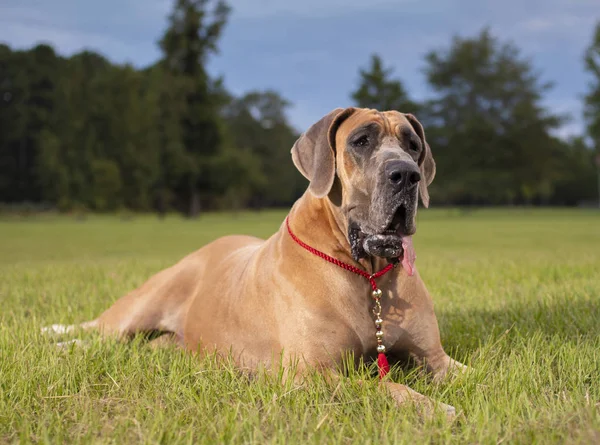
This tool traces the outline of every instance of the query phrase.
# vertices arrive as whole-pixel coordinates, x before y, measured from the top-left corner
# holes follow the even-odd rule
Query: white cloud
[[[583,15],[571,14],[562,12],[548,15],[541,17],[536,17],[525,20],[517,24],[517,28],[525,33],[536,35],[537,34],[551,34],[555,37],[558,36],[570,38],[579,38],[582,34],[587,35],[593,27],[596,21],[597,17],[590,15]]]
[[[551,113],[568,117],[570,119],[553,132],[554,135],[561,138],[566,139],[572,136],[580,135],[585,132],[584,123],[582,117],[582,103],[579,97],[575,97],[571,98],[549,98],[544,101],[545,105]]]
[[[545,31],[553,27],[554,25],[552,20],[541,18],[533,18],[520,23],[519,27],[525,31],[532,32],[536,32]]]
[[[230,0],[229,4],[233,8],[233,12],[236,17],[246,19],[253,19],[277,16],[303,17],[320,18],[332,16],[339,16],[364,11],[382,11],[400,8],[407,4],[414,6],[421,3],[417,0],[317,0]]]
[[[45,22],[49,19],[49,15],[42,10],[30,7],[29,8],[20,6],[0,6],[0,17],[3,22],[7,23],[11,21]]]
[[[10,36],[10,42],[13,47],[22,48],[29,48],[40,43],[47,43],[57,48],[58,52],[64,55],[70,55],[85,49],[99,52],[117,63],[133,62],[134,57],[139,55],[139,47],[134,44],[129,44],[105,34],[78,31],[43,25],[31,25],[15,23],[5,26],[0,38],[5,34]]]
[[[52,7],[48,5],[28,6],[14,6],[6,5],[0,6],[0,41],[5,41],[15,48],[26,49],[40,43],[48,43],[55,47],[59,53],[67,56],[85,49],[96,51],[118,63],[134,62],[138,65],[149,64],[157,58],[158,52],[155,43],[155,37],[147,40],[133,38],[129,35],[123,38],[121,30],[125,28],[135,36],[136,28],[151,18],[158,20],[164,19],[161,2],[149,2],[146,8],[142,8],[140,0],[132,0],[123,11],[123,14],[100,16],[94,15],[95,10],[82,16],[78,11],[70,10],[65,3]],[[156,29],[150,31],[156,34]]]
[[[563,125],[556,130],[552,132],[556,137],[567,140],[572,137],[579,136],[585,134],[585,130],[583,121],[579,120],[575,121]]]

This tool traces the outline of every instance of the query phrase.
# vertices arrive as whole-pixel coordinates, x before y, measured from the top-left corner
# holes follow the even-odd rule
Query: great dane
[[[381,112],[372,109],[338,108],[323,117],[299,137],[291,151],[294,164],[310,182],[307,191],[294,205],[276,233],[266,240],[248,236],[228,236],[215,240],[150,278],[142,286],[119,299],[95,320],[75,326],[52,325],[45,332],[66,333],[78,328],[99,330],[103,333],[125,337],[144,332],[166,333],[155,342],[167,339],[193,352],[229,354],[239,366],[250,369],[295,363],[295,372],[301,376],[307,369],[336,370],[349,352],[357,359],[371,360],[384,349],[390,360],[410,355],[439,380],[452,368],[461,370],[465,367],[448,356],[442,347],[432,299],[415,267],[411,237],[416,231],[415,219],[419,197],[426,208],[429,203],[428,187],[435,175],[435,163],[422,126],[413,115],[392,111]],[[373,315],[373,300],[369,280],[328,261],[301,246],[297,240],[328,256],[371,275],[393,262],[399,265],[377,279],[377,286],[381,291],[381,315]],[[452,416],[453,407],[433,402],[404,385],[383,378],[382,385],[398,404],[411,400],[423,405],[441,406]],[[380,318],[378,328],[374,326],[375,317]]]

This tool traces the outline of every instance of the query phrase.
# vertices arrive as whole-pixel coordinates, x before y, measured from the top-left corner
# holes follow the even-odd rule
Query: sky
[[[541,79],[555,84],[544,102],[554,113],[569,113],[573,119],[559,130],[560,135],[580,134],[583,130],[582,101],[589,79],[583,70],[583,52],[591,42],[594,26],[600,19],[600,0],[335,0],[229,0],[232,12],[220,42],[220,53],[211,59],[209,69],[215,75],[222,75],[229,90],[238,95],[251,90],[272,88],[293,103],[288,114],[293,125],[301,132],[334,108],[352,105],[350,94],[358,82],[360,68],[367,67],[371,53],[380,53],[386,65],[392,67],[394,76],[402,80],[412,99],[420,100],[431,97],[423,72],[425,55],[428,51],[448,48],[453,36],[469,37],[477,34],[485,27],[502,40],[515,43],[541,74]],[[115,63],[130,63],[140,68],[151,64],[160,57],[157,42],[167,26],[167,18],[174,0],[0,0],[0,41],[14,48],[26,49],[40,42],[51,43],[59,53],[67,56],[85,49],[97,51]]]

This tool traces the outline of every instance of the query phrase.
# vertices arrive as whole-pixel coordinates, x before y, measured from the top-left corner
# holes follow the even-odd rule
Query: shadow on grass
[[[485,343],[496,341],[501,336],[524,338],[540,334],[546,337],[559,338],[565,341],[574,342],[587,339],[596,339],[600,337],[600,324],[597,319],[600,312],[600,295],[597,299],[589,298],[562,299],[550,302],[510,303],[498,308],[490,309],[438,310],[438,316],[442,339],[445,349],[466,352],[472,352]]]

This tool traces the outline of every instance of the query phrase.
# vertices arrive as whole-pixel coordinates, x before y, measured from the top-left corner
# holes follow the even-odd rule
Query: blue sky
[[[237,94],[253,89],[274,88],[295,105],[288,111],[292,122],[300,131],[335,107],[350,105],[349,93],[357,84],[359,67],[365,66],[371,53],[377,52],[402,80],[413,98],[422,99],[431,95],[422,73],[424,53],[432,49],[447,47],[453,35],[472,36],[488,25],[495,36],[515,42],[541,73],[543,80],[555,82],[555,86],[547,96],[546,104],[556,112],[572,114],[573,120],[562,128],[560,134],[567,135],[583,131],[581,97],[586,89],[587,78],[583,70],[582,58],[585,47],[590,43],[594,25],[600,18],[600,0],[508,0],[502,1],[468,0],[454,1],[428,0],[230,0],[233,11],[220,44],[220,54],[210,61],[212,73],[223,75],[229,90]],[[86,48],[98,51],[115,62],[146,66],[160,57],[156,43],[166,26],[173,0],[1,0],[0,5],[0,40],[16,48],[28,48],[38,42],[50,42],[61,54],[68,55]]]

